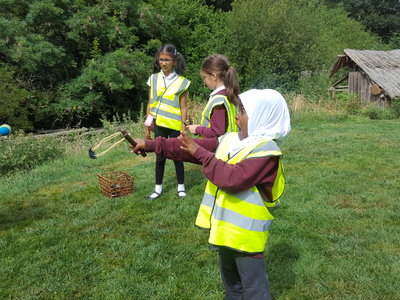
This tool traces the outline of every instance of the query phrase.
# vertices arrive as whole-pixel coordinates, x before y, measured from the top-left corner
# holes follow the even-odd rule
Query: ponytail
[[[178,73],[180,75],[184,72],[186,65],[186,61],[183,55],[179,52],[177,52],[174,58],[176,62],[174,69],[175,69],[176,73]]]
[[[229,101],[237,107],[239,100],[240,89],[238,80],[237,73],[234,67],[230,66],[228,58],[224,55],[220,54],[215,54],[206,58],[203,63],[201,69],[204,72],[208,74],[216,73],[219,79],[223,81],[227,93],[227,97]]]
[[[236,106],[238,106],[239,102],[240,87],[239,84],[237,74],[235,68],[229,65],[227,70],[223,79],[226,91],[227,91],[227,96],[229,101]]]

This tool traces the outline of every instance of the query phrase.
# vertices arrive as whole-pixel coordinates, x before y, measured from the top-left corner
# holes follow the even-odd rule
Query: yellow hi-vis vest
[[[150,112],[156,119],[156,125],[180,131],[182,128],[182,120],[180,104],[180,97],[188,88],[191,82],[182,76],[179,76],[166,88],[165,82],[162,73],[160,72],[150,76]]]
[[[202,116],[200,124],[201,126],[210,127],[211,125],[210,121],[212,112],[215,106],[223,104],[227,112],[228,120],[227,132],[237,132],[238,128],[236,124],[236,119],[235,119],[237,112],[236,106],[228,100],[227,96],[223,95],[216,94],[211,97],[208,102],[202,113]]]
[[[281,160],[279,158],[279,163],[278,170],[272,191],[273,198],[273,202],[268,202],[264,201],[257,187],[253,186],[249,190],[235,194],[230,194],[224,191],[209,181],[207,183],[204,196],[196,220],[196,225],[202,228],[210,229],[209,243],[213,245],[229,247],[238,251],[252,253],[259,253],[264,251],[268,236],[269,228],[274,218],[268,209],[279,206],[279,199],[283,192],[285,182]],[[219,138],[220,142],[216,152],[216,157],[230,164],[234,164],[246,159],[270,156],[282,156],[281,151],[276,142],[272,140],[259,141],[245,147],[232,157],[229,158],[228,154],[231,144],[237,141],[237,133],[227,133]]]

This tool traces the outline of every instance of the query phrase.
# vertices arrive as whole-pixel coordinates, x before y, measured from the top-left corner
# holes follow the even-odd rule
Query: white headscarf
[[[261,90],[257,89],[252,89],[239,95],[248,117],[248,137],[237,143],[232,150],[230,154],[235,154],[243,148],[251,143],[267,139],[272,139],[279,143],[281,143],[288,135],[291,129],[290,122],[290,114],[284,97],[277,91],[270,89],[265,89]]]

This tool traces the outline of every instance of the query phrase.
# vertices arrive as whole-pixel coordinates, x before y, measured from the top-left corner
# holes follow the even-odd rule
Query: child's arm
[[[219,105],[215,107],[214,107],[210,120],[210,127],[201,126],[197,126],[195,129],[195,133],[203,137],[207,138],[214,137],[218,137],[222,135],[226,132],[228,125],[227,117],[227,113],[226,109],[224,105]]]
[[[276,156],[247,159],[236,164],[230,164],[222,160],[216,158],[213,153],[207,151],[207,145],[202,145],[201,141],[213,140],[211,138],[198,140],[192,139],[184,132],[177,138],[182,145],[180,148],[188,153],[198,160],[203,166],[202,171],[208,179],[220,188],[232,194],[238,193],[247,190],[253,186],[257,185],[263,197],[267,201],[272,201],[272,187],[276,177],[280,157]]]
[[[147,117],[150,113],[150,101],[151,87],[149,90],[149,94],[146,110],[146,119]],[[148,127],[146,127],[145,132],[145,138],[146,140],[150,140],[151,139],[151,135],[150,128]]]
[[[130,146],[133,153],[140,154],[140,150],[144,150],[146,152],[154,152],[157,154],[163,154],[167,158],[175,160],[190,162],[194,163],[199,164],[201,163],[199,159],[206,160],[210,156],[214,156],[214,152],[218,145],[218,138],[200,139],[189,139],[193,143],[192,146],[196,148],[195,152],[199,152],[195,158],[190,151],[184,148],[179,140],[181,138],[171,138],[167,139],[159,137],[154,140],[133,139],[138,144],[134,147]],[[187,137],[187,134],[184,132],[181,133]]]
[[[180,100],[181,113],[182,121],[182,129],[180,130],[184,131],[186,128],[184,122],[186,122],[187,118],[187,100],[188,92],[185,92],[185,93],[181,95]]]
[[[221,189],[233,194],[245,191],[254,186],[258,187],[263,197],[267,201],[272,201],[272,187],[276,177],[280,157],[276,156],[246,159],[236,164],[230,164],[222,160],[216,158],[213,153],[206,150],[207,145],[201,145],[200,142],[213,139],[206,139],[194,140],[189,137],[186,133],[182,133],[178,138],[181,144],[181,149],[187,152],[195,158],[203,165],[202,171],[207,178]]]
[[[207,178],[220,188],[232,194],[244,191],[256,185],[263,185],[268,184],[272,185],[275,179],[278,168],[279,156],[270,156],[272,157],[253,158],[247,159],[235,164],[229,164],[214,157],[211,158],[206,161],[202,161],[203,166],[202,171]]]

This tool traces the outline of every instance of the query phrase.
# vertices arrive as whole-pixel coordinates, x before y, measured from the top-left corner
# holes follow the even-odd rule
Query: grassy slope
[[[168,161],[165,180],[165,193],[159,201],[147,202],[144,198],[153,188],[154,155],[150,155],[146,158],[132,157],[124,146],[97,160],[88,160],[85,145],[67,158],[41,166],[28,173],[1,178],[0,199],[0,289],[3,298],[35,299],[105,298],[110,299],[222,299],[223,293],[218,273],[217,256],[206,247],[207,234],[193,226],[205,181],[201,175],[199,166],[186,164],[188,198],[178,200],[173,164]],[[287,188],[282,200],[283,206],[276,213],[277,221],[272,228],[266,254],[271,287],[275,299],[400,299],[400,294],[396,286],[400,280],[399,252],[399,167],[400,121],[374,121],[363,119],[353,119],[342,122],[320,122],[304,121],[295,123],[291,135],[283,146],[287,184]],[[108,199],[99,192],[96,175],[105,168],[126,171],[135,177],[134,193],[126,197]]]

